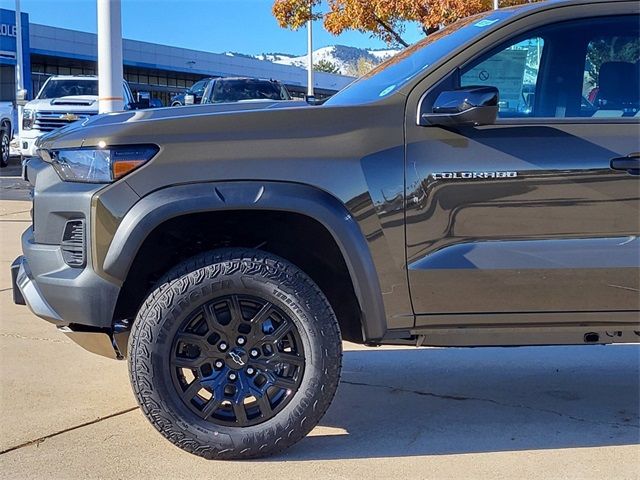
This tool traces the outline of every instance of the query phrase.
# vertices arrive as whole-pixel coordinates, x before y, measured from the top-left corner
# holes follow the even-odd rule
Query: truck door
[[[479,127],[427,127],[416,125],[415,116],[407,119],[406,175],[407,193],[407,262],[410,288],[418,325],[433,325],[430,314],[471,314],[638,311],[640,299],[640,233],[639,96],[639,20],[637,15],[618,15],[557,23],[505,40],[500,46],[462,64],[421,100],[426,101],[441,91],[473,85],[492,85],[500,91],[499,118],[494,125]],[[491,314],[473,321],[493,322]]]

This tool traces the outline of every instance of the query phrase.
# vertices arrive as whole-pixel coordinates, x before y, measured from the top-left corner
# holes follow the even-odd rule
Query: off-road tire
[[[134,322],[129,340],[129,371],[133,390],[143,413],[160,433],[181,449],[209,459],[245,459],[275,454],[299,441],[318,423],[331,403],[339,382],[342,354],[341,339],[337,319],[326,297],[309,276],[288,261],[263,251],[244,249],[221,249],[198,255],[176,266],[162,278],[142,306]],[[304,347],[304,372],[298,390],[274,417],[256,425],[241,427],[215,424],[198,416],[187,407],[170,381],[171,367],[168,358],[172,353],[173,340],[185,318],[197,307],[226,294],[244,294],[264,298],[288,314],[298,331]]]

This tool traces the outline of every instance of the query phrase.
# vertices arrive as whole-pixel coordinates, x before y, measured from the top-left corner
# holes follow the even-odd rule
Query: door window
[[[640,117],[640,22],[637,15],[627,15],[585,19],[554,24],[529,33],[524,40],[512,41],[504,47],[500,47],[465,66],[460,73],[460,87],[480,85],[497,87],[499,91],[499,118],[526,117],[555,117],[559,118],[582,117],[607,118]]]
[[[544,46],[544,40],[539,37],[533,37],[511,45],[463,72],[461,76],[461,87],[481,85],[498,87],[499,93],[499,117],[527,117],[533,114],[535,94]]]
[[[612,31],[607,35],[600,35],[592,39],[587,46],[582,93],[581,116],[586,117],[616,118],[640,115],[640,38],[636,35],[621,35],[616,31]]]

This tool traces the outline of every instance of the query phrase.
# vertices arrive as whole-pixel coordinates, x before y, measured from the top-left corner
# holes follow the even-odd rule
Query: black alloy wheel
[[[299,332],[289,316],[270,302],[256,297],[235,295],[211,301],[199,307],[184,321],[173,342],[171,364],[173,384],[183,401],[195,414],[215,424],[245,427],[263,422],[277,415],[297,392],[304,374],[304,351]]]

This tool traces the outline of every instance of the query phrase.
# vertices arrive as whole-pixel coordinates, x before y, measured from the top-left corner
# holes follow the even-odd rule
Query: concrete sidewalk
[[[163,439],[143,418],[131,393],[125,363],[107,360],[80,349],[47,323],[32,316],[26,308],[12,305],[8,265],[19,253],[19,235],[29,225],[29,202],[0,201],[0,452],[0,477],[5,478],[235,478],[242,477],[271,478],[515,478],[638,479],[640,461],[639,388],[640,348],[636,346],[461,349],[363,348],[346,344],[342,382],[332,408],[311,435],[279,457],[247,462],[209,462],[182,452]]]

